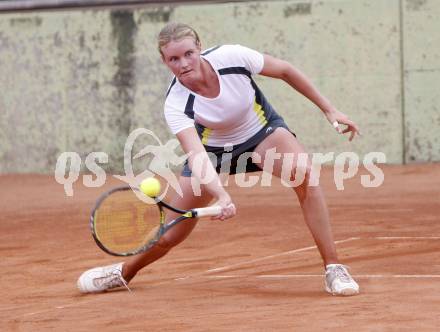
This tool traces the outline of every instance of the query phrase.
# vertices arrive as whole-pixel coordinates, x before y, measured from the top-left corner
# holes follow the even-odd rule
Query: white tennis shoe
[[[339,264],[330,264],[326,266],[325,279],[325,287],[326,291],[334,295],[338,295],[347,296],[355,295],[359,293],[359,286],[349,273],[346,266]]]
[[[77,286],[80,292],[85,293],[94,293],[106,291],[115,288],[119,287],[124,286],[130,291],[128,287],[127,283],[122,276],[122,269],[123,263],[116,264],[100,267],[93,268],[84,272],[79,278],[77,282]]]

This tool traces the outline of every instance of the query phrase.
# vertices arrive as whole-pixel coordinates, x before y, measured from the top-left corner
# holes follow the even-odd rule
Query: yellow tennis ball
[[[161,189],[161,185],[159,181],[155,178],[146,178],[141,182],[140,187],[141,192],[150,197],[157,197],[160,193]]]

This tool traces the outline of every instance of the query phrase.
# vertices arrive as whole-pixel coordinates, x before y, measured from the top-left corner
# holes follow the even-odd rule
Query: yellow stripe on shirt
[[[203,145],[206,145],[208,141],[208,139],[212,131],[212,129],[206,128],[204,128],[204,129],[201,135],[202,135],[202,137],[201,141]]]
[[[266,118],[263,110],[261,105],[256,102],[256,99],[254,102],[254,111],[256,114],[259,120],[259,121],[263,126],[267,124],[268,122]]]

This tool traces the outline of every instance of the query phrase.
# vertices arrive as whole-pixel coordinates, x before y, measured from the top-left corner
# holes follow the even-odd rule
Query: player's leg
[[[194,228],[197,222],[197,219],[189,219],[184,222],[180,223],[169,230],[159,241],[153,248],[144,253],[134,256],[124,263],[122,274],[124,278],[127,282],[133,278],[139,270],[162,257],[174,247],[186,239]],[[208,205],[212,198],[209,194],[203,191],[203,186],[201,195],[194,195],[193,188],[191,182],[191,177],[180,176],[179,183],[183,194],[182,198],[179,194],[175,193],[169,202],[171,206],[184,210]],[[167,211],[166,220],[167,222],[175,218],[177,214],[171,211]]]
[[[310,174],[310,162],[305,170],[305,175],[303,183],[293,188],[297,194],[304,216],[306,222],[313,236],[325,264],[338,263],[338,259],[335,247],[329,220],[329,215],[325,200],[320,186],[308,186]],[[257,163],[262,169],[266,159],[271,157],[265,154],[276,147],[276,152],[281,154],[281,159],[274,159],[273,168],[271,171],[274,176],[281,177],[283,161],[283,154],[290,153],[294,153],[294,159],[293,166],[296,166],[296,161],[299,153],[306,153],[304,149],[295,137],[289,131],[284,128],[277,128],[274,133],[265,138],[257,147],[254,151],[261,156],[261,162]],[[291,178],[288,180],[294,180],[296,171],[295,167],[291,171]]]
[[[298,141],[287,129],[280,127],[262,141],[255,150],[261,157],[261,161],[257,164],[264,169],[264,161],[271,157],[265,154],[270,150],[276,147],[276,152],[281,154],[280,159],[273,158],[273,167],[270,171],[276,176],[281,177],[284,159],[283,154],[290,153],[294,154],[293,166],[289,175],[292,182],[296,176],[300,176],[299,172],[303,171],[304,179],[299,185],[294,187],[300,203],[306,223],[312,234],[323,260],[326,272],[325,286],[327,291],[333,294],[340,295],[353,295],[359,293],[359,287],[347,271],[345,266],[339,264],[333,237],[331,229],[328,210],[322,190],[319,186],[309,186],[311,167],[310,161],[303,170],[295,167],[299,153],[306,153],[304,149]]]

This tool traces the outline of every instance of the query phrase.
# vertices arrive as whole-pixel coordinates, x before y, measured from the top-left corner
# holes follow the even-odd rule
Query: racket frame
[[[156,244],[163,235],[171,228],[182,221],[188,219],[197,218],[198,215],[202,216],[213,215],[214,212],[220,212],[218,207],[211,207],[196,209],[184,210],[176,208],[154,197],[155,204],[159,210],[160,217],[158,223],[159,229],[155,238],[151,240],[141,247],[135,250],[123,253],[114,251],[106,247],[100,240],[95,228],[95,219],[96,213],[105,199],[115,192],[130,190],[140,192],[138,188],[127,186],[118,186],[104,193],[97,199],[90,216],[90,229],[94,240],[100,249],[109,254],[115,256],[123,257],[132,256],[147,251]],[[165,213],[164,208],[177,213],[181,215],[180,216],[165,224]]]

